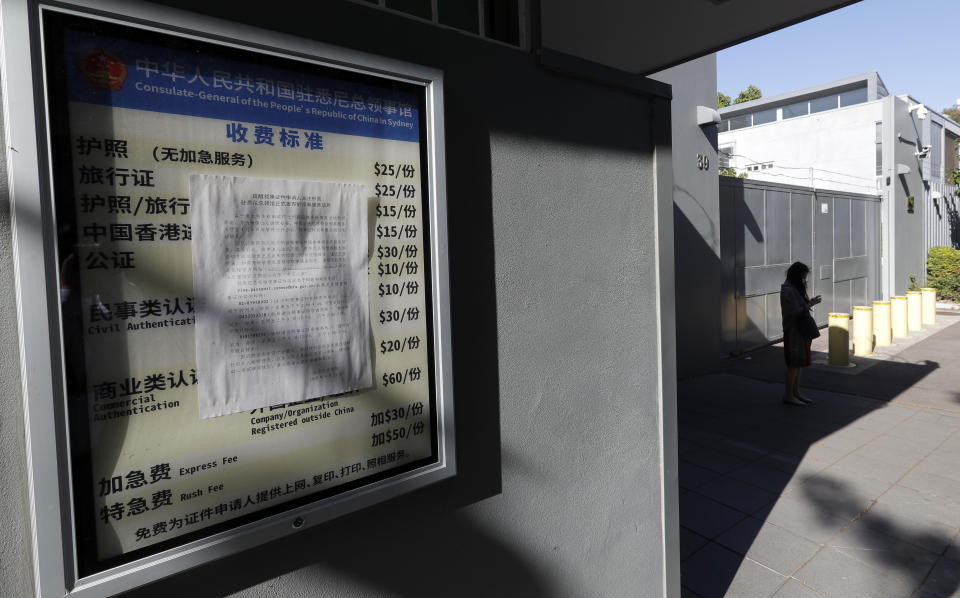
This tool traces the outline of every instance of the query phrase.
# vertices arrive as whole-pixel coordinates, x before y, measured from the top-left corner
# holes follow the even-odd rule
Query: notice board
[[[452,474],[451,400],[442,322],[446,276],[437,214],[442,207],[442,159],[437,158],[438,83],[354,64],[338,64],[79,14],[44,10],[42,28],[59,303],[72,522],[78,579],[170,551],[192,542],[291,513],[322,514],[322,505],[348,505],[352,495],[389,497],[405,490],[404,481],[438,479]]]

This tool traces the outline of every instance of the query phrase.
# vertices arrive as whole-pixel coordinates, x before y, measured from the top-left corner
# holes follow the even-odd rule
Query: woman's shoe
[[[785,404],[799,406],[805,406],[808,404],[800,400],[795,397],[791,396],[792,397],[785,397],[781,400]]]

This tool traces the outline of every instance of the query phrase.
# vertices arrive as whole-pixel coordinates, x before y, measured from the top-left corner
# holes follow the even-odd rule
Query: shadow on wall
[[[955,248],[960,249],[960,211],[957,206],[958,202],[958,197],[947,197],[943,199],[949,225],[951,245]]]
[[[449,100],[447,134],[451,139],[472,140],[460,148],[460,159],[447,162],[449,180],[472,180],[471,185],[460,190],[457,204],[469,206],[469,214],[450,205],[449,228],[451,270],[450,274],[452,327],[464,342],[452,344],[454,372],[483,372],[483,375],[454,377],[456,404],[454,425],[457,441],[457,477],[278,541],[198,568],[195,573],[168,578],[128,594],[139,597],[182,595],[226,596],[261,584],[273,595],[292,595],[312,586],[320,596],[351,595],[364,586],[397,596],[415,597],[448,596],[454,586],[460,595],[488,595],[494,586],[506,595],[514,587],[533,597],[547,596],[547,585],[525,559],[514,539],[501,538],[457,509],[501,493],[500,402],[489,138],[489,129],[476,118],[457,118],[457,102]],[[284,592],[285,575],[299,569],[293,587]],[[329,588],[330,582],[343,584],[343,588]]]
[[[765,294],[762,314],[751,313],[748,304],[753,297],[748,297],[743,264],[748,237],[757,245],[764,245],[768,240],[765,236],[763,227],[745,203],[744,180],[729,177],[723,180],[727,185],[721,188],[721,226],[730,229],[726,233],[725,243],[722,248],[724,268],[722,275],[726,277],[724,287],[733,306],[723,327],[729,337],[725,343],[728,355],[739,355],[744,352],[769,343],[777,334],[771,334],[768,329],[769,311]],[[779,289],[775,305],[776,328],[780,329]],[[789,230],[783,232],[789,236]]]
[[[745,237],[749,235],[758,243],[763,243],[764,235],[760,225],[748,210],[739,209],[732,198],[723,199],[722,190],[715,216],[692,193],[677,185],[674,198],[674,227],[677,364],[678,378],[682,380],[724,370],[728,356],[770,343],[765,322],[756,323],[746,309],[744,300],[736,299],[743,294],[743,276],[736,271],[736,254],[743,251]],[[779,328],[779,303],[777,298],[774,319]],[[740,211],[739,217],[735,217],[735,209]]]
[[[953,248],[960,248],[960,215],[957,208],[957,198],[951,194],[944,197],[939,197],[933,196],[931,204],[934,208],[935,216],[937,220],[946,222],[950,244]]]
[[[723,355],[721,347],[721,325],[722,309],[720,260],[715,251],[705,240],[714,235],[719,236],[709,215],[692,196],[679,193],[675,195],[674,214],[675,300],[677,359],[677,376],[681,379],[716,371],[720,368]],[[698,220],[699,226],[691,222],[691,218]],[[686,211],[694,212],[689,218]]]
[[[204,567],[203,575],[183,575],[179,582],[159,582],[128,594],[140,598],[166,598],[173,595],[206,596],[227,596],[275,577],[259,588],[260,596],[306,596],[305,587],[314,596],[337,596],[364,593],[412,598],[446,598],[453,595],[469,597],[522,595],[537,598],[555,595],[548,580],[529,563],[519,548],[490,533],[484,522],[475,522],[465,515],[442,510],[425,514],[419,492],[391,504],[348,516],[298,535],[296,542],[280,541]],[[264,555],[270,555],[270,573],[265,576]],[[296,579],[285,575],[295,571]]]
[[[264,547],[222,559],[131,593],[136,596],[207,595],[352,595],[364,592],[412,597],[518,595],[534,598],[557,594],[556,565],[549,580],[542,574],[535,559],[551,560],[551,546],[540,546],[542,538],[525,538],[511,521],[539,517],[541,506],[535,504],[532,489],[544,490],[543,482],[527,481],[508,496],[502,496],[501,427],[518,437],[518,422],[501,422],[501,366],[498,353],[497,289],[509,294],[509,282],[496,279],[494,202],[519,202],[526,198],[493,198],[493,175],[537,179],[539,171],[491,172],[490,131],[508,131],[515,136],[546,139],[562,152],[569,145],[597,147],[598,153],[621,150],[633,157],[650,151],[650,99],[615,92],[543,71],[531,55],[350,3],[324,5],[325,19],[291,19],[290,13],[219,1],[200,5],[177,1],[164,3],[229,16],[236,20],[397,58],[443,69],[448,211],[453,378],[456,401],[457,477],[297,534]],[[531,196],[542,197],[567,191],[546,186],[528,190]],[[574,207],[588,219],[597,207],[579,199]],[[589,119],[583,109],[584,104],[609,106],[610,115],[595,110]],[[548,445],[534,458],[549,459],[559,450]],[[492,497],[490,504],[461,513],[461,508]],[[385,31],[384,36],[358,36],[359,22],[365,31]],[[589,578],[593,573],[573,570],[569,576]],[[566,443],[566,449],[577,451],[586,445]],[[610,181],[598,180],[591,183],[602,190]],[[544,530],[545,537],[555,537],[563,531]],[[550,248],[529,248],[550,257]],[[572,277],[571,284],[582,285],[584,280]],[[548,324],[562,327],[559,317]]]

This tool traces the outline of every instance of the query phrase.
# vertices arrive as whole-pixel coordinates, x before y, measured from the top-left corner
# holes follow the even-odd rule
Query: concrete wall
[[[886,143],[891,143],[890,158],[910,167],[911,171],[907,176],[893,179],[900,184],[885,186],[891,197],[903,200],[911,193],[915,198],[915,209],[913,214],[906,212],[904,206],[891,205],[888,212],[894,223],[894,229],[899,224],[903,236],[894,234],[894,249],[900,253],[893,262],[893,294],[902,294],[909,284],[909,275],[914,273],[921,287],[926,277],[926,259],[929,248],[937,245],[960,246],[960,216],[957,211],[956,186],[947,184],[945,177],[949,160],[948,153],[957,151],[949,137],[960,134],[960,126],[926,105],[927,113],[921,120],[916,112],[910,114],[909,107],[922,103],[910,95],[901,95],[887,104],[892,120],[897,125],[885,137]],[[929,146],[933,149],[923,158],[914,155],[918,147]],[[922,227],[922,235],[914,237],[918,227]],[[939,166],[933,159],[935,153],[939,153]],[[936,131],[939,144],[932,139]],[[917,247],[917,239],[922,239],[921,247]],[[942,127],[936,130],[934,123]]]
[[[772,162],[774,168],[747,172],[750,179],[785,184],[799,185],[855,193],[875,193],[876,160],[875,155],[875,122],[882,119],[882,100],[870,102],[721,133],[717,142],[722,147],[732,143],[736,154],[730,164],[740,172],[750,164]],[[812,181],[809,167],[815,168],[814,177]]]
[[[657,280],[673,281],[657,274],[654,131],[670,117],[667,101],[546,72],[531,54],[352,3],[325,3],[320,14],[313,3],[291,3],[286,11],[268,11],[244,3],[170,1],[169,5],[444,69],[445,89],[455,411],[459,474],[452,480],[133,592],[137,596],[517,596],[662,596],[666,585],[678,592],[675,469],[660,466],[675,440],[669,428],[661,444],[661,407],[668,419],[673,408],[673,363],[659,364]],[[29,520],[21,495],[26,484],[19,401],[13,312],[0,315],[0,358],[4,412],[3,469],[2,586],[27,596],[30,568],[20,523]],[[0,259],[4,296],[11,306],[9,218],[0,216]],[[672,305],[671,287],[660,298]]]
[[[940,167],[935,172],[933,168],[935,152],[931,151],[926,158],[921,159],[923,167],[923,178],[928,181],[941,183],[945,182],[945,175],[949,173],[945,168],[948,159],[946,155],[950,152],[956,153],[956,146],[949,143],[945,137],[960,135],[960,125],[939,113],[935,108],[924,105],[927,111],[926,118],[917,120],[918,127],[921,134],[922,144],[936,147],[933,138],[935,129],[934,124],[939,125],[940,128],[938,132],[940,153]],[[922,102],[909,95],[899,96],[908,102],[908,107]]]
[[[32,592],[32,570],[30,558],[30,541],[27,475],[19,354],[19,339],[14,307],[16,303],[14,268],[12,254],[10,209],[6,160],[6,144],[0,144],[0,303],[6,307],[0,316],[0,508],[0,521],[4,522],[0,536],[0,593],[11,596],[29,596]],[[0,134],[4,124],[0,121]]]
[[[956,163],[957,147],[954,141],[960,133],[960,126],[937,112],[931,110],[923,125],[924,143],[936,149],[938,141],[941,152],[939,168],[935,168],[934,151],[924,161],[924,175],[930,174],[924,190],[924,243],[925,257],[931,247],[944,246],[960,247],[960,197],[958,197],[958,186],[948,183],[952,165]]]
[[[716,102],[716,55],[712,54],[652,75],[655,79],[671,84],[674,92],[671,104],[674,183],[674,233],[676,289],[676,330],[678,346],[683,348],[677,355],[678,376],[682,379],[715,370],[724,354],[721,344],[722,275],[720,265],[721,244],[716,125],[697,126],[697,106],[714,107]],[[698,155],[707,156],[709,163],[707,169],[699,166]]]
[[[923,200],[925,191],[923,161],[916,156],[917,148],[924,144],[922,132],[923,121],[917,118],[916,112],[908,112],[910,102],[902,97],[890,96],[884,99],[884,143],[890,147],[884,147],[884,187],[890,247],[885,255],[890,256],[887,288],[890,295],[903,295],[910,284],[910,275],[915,275],[922,286],[925,269],[924,225],[926,205]],[[907,208],[908,196],[914,196],[914,208],[911,213]],[[897,165],[907,166],[909,173],[897,174]]]

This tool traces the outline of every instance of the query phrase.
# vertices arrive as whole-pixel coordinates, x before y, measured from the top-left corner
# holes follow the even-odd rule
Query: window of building
[[[930,164],[930,169],[932,177],[936,179],[941,179],[943,175],[941,170],[943,161],[943,145],[942,141],[943,133],[943,126],[937,123],[931,123],[931,141]]]
[[[764,110],[753,113],[753,124],[754,126],[771,122],[775,122],[777,119],[777,111],[776,107],[771,109]]]
[[[878,77],[877,82],[877,94],[879,98],[888,97],[889,93],[882,81],[881,82]]]
[[[386,0],[385,7],[425,19],[432,19],[432,4],[431,0]]]
[[[359,3],[378,7],[453,28],[489,39],[524,48],[528,43],[526,39],[527,7],[529,0],[353,0]]]
[[[438,0],[437,4],[438,20],[441,24],[446,25],[472,33],[479,34],[480,13],[475,3],[458,0]]]
[[[785,119],[806,115],[809,113],[808,108],[808,101],[804,101],[784,106],[782,109],[782,118]]]
[[[718,151],[718,158],[719,168],[731,168],[735,162],[734,158],[735,148],[735,144],[721,145]]]
[[[840,107],[848,106],[867,102],[867,88],[864,87],[856,89],[850,90],[839,94]]]
[[[811,114],[838,108],[838,95],[830,95],[817,98],[810,99],[810,112]]]
[[[729,126],[729,130],[734,130],[743,128],[751,126],[752,122],[750,113],[745,115],[732,117],[728,120]]]
[[[882,121],[877,121],[875,124],[875,151],[876,173],[877,177],[882,175]]]
[[[945,133],[945,159],[944,163],[945,171],[948,173],[960,168],[960,155],[958,155],[960,148],[957,144],[958,137],[947,131]]]
[[[520,23],[519,8],[520,0],[481,0],[481,5],[485,5],[484,22],[485,36],[514,45],[520,45]],[[450,0],[454,3],[464,0]]]

